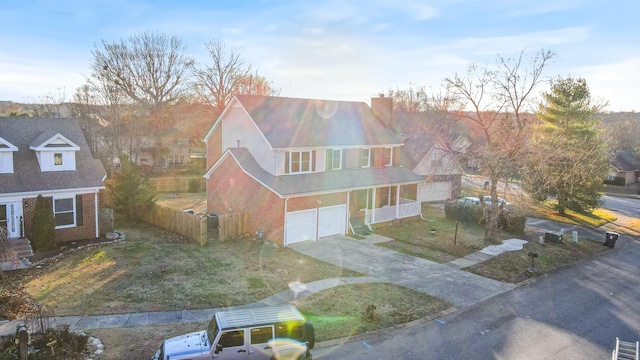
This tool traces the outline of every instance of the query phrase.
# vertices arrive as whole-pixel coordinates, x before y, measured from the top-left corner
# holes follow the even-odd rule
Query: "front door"
[[[21,224],[20,219],[22,215],[22,210],[20,202],[14,203],[4,203],[0,204],[0,227],[8,229],[8,236],[11,238],[15,238],[20,237],[20,228]]]

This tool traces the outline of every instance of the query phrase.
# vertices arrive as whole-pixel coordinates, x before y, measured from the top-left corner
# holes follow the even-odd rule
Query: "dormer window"
[[[17,152],[18,148],[6,140],[0,137],[0,173],[8,173],[10,174],[14,172],[13,163],[13,152]]]
[[[341,149],[329,149],[327,151],[326,166],[326,170],[338,170],[342,169],[342,158],[343,150]]]
[[[45,172],[50,171],[71,171],[76,170],[76,152],[80,150],[79,146],[74,143],[61,134],[53,132],[44,132],[31,142],[29,149],[34,150],[39,163],[41,171]]]

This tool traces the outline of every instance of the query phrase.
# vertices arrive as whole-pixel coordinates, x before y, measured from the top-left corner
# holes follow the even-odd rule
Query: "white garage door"
[[[319,238],[341,234],[345,234],[346,205],[337,205],[339,206],[324,207],[319,209],[318,226],[318,234]]]
[[[291,244],[302,241],[309,240],[316,240],[316,233],[317,211],[316,209],[309,209],[311,210],[306,210],[291,212],[287,212],[286,231],[286,243]]]
[[[427,201],[431,202],[438,201],[444,201],[450,199],[452,191],[452,183],[449,181],[445,181],[443,182],[431,182],[423,183],[420,193],[421,201]]]

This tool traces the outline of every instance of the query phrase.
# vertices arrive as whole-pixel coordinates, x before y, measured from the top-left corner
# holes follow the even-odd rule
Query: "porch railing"
[[[419,215],[420,213],[420,202],[416,200],[404,199],[400,199],[400,204],[396,206],[386,206],[379,208],[366,210],[365,219],[371,224],[389,221],[399,218],[404,218]]]

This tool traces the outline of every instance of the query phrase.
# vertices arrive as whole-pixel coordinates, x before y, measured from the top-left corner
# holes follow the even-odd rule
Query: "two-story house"
[[[284,245],[333,235],[351,233],[358,224],[368,226],[401,218],[420,216],[419,183],[424,179],[410,170],[397,165],[398,152],[403,143],[401,138],[383,124],[380,117],[392,112],[376,99],[372,99],[372,108],[361,102],[332,101],[275,97],[237,95],[231,102],[209,130],[204,139],[207,150],[207,210],[209,214],[249,213],[249,232],[262,231],[268,239]]]
[[[37,196],[41,195],[49,199],[56,221],[56,241],[72,241],[82,239],[95,238],[99,236],[98,212],[99,208],[99,192],[104,188],[103,181],[107,175],[101,162],[93,158],[81,127],[76,119],[14,117],[16,118],[0,118],[0,227],[7,228],[10,238],[27,238],[33,223],[33,216]]]

